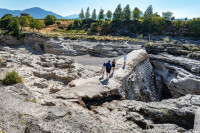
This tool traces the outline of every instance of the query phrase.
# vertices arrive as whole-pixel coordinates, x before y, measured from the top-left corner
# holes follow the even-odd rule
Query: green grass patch
[[[70,30],[66,31],[62,30],[55,30],[54,32],[50,33],[36,33],[40,36],[52,38],[58,38],[59,36],[67,38],[73,40],[77,40],[82,39],[94,41],[124,41],[133,42],[137,42],[141,41],[141,40],[137,38],[133,38],[122,36],[104,36],[92,35],[88,35],[82,30],[76,31],[78,30]],[[77,31],[78,33],[78,34],[76,33]],[[71,33],[75,33],[73,34],[71,34]],[[80,34],[83,33],[85,34]],[[69,35],[68,33],[69,33],[70,33]]]
[[[66,35],[64,34],[69,35],[87,35],[87,32],[83,30],[56,30],[53,32],[61,33],[59,34]]]
[[[19,76],[17,72],[13,71],[11,72],[10,72],[6,74],[4,79],[2,81],[3,84],[6,85],[10,85],[14,84],[19,83],[23,84],[24,82],[24,81],[23,77]]]
[[[167,116],[168,114],[167,110],[163,109],[160,110],[163,115]]]

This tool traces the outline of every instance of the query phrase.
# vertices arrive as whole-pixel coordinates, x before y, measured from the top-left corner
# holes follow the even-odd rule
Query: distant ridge
[[[53,15],[57,17],[59,19],[64,19],[66,18],[62,16],[50,11],[48,11],[38,7],[35,7],[31,8],[23,10],[12,10],[0,8],[0,17],[1,17],[6,14],[12,14],[14,16],[20,16],[21,13],[27,13],[34,17],[34,18],[41,19],[48,15]],[[73,19],[73,17],[70,18]]]
[[[42,19],[46,16],[49,15],[53,15],[57,17],[59,19],[78,19],[79,17],[79,15],[77,14],[75,14],[64,17],[51,11],[48,11],[38,7],[32,7],[34,8],[30,8],[23,10],[12,10],[0,8],[0,19],[3,15],[8,14],[12,14],[14,16],[20,16],[21,13],[27,13],[34,17],[34,18],[38,19]],[[140,16],[143,17],[143,13],[141,12],[140,11]],[[133,14],[133,12],[130,13]],[[98,19],[98,16],[97,17]]]

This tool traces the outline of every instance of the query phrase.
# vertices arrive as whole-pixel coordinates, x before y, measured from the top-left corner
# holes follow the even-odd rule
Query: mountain
[[[79,17],[79,15],[78,14],[74,14],[72,15],[66,16],[65,19],[78,19]]]
[[[27,13],[34,17],[34,18],[41,19],[48,15],[53,15],[57,17],[59,19],[78,19],[79,17],[79,15],[77,14],[75,14],[64,17],[55,13],[51,11],[48,11],[38,7],[35,7],[31,8],[23,10],[12,10],[0,8],[0,19],[3,15],[8,14],[12,14],[14,16],[20,16],[21,13]],[[140,11],[140,16],[143,17],[143,13],[141,12]],[[133,12],[130,13],[133,14]]]
[[[31,8],[23,10],[14,10],[4,9],[0,8],[0,17],[1,17],[6,14],[12,14],[14,16],[20,16],[21,13],[27,13],[34,17],[35,18],[39,19],[43,18],[48,15],[53,15],[60,19],[64,19],[64,17],[53,12],[42,9],[38,7],[35,7]]]

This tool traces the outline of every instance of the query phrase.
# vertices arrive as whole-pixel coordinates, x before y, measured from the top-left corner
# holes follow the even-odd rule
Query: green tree
[[[34,20],[31,20],[30,24],[30,28],[33,29],[33,33],[34,31],[34,30],[36,27],[38,21],[36,19],[32,19]]]
[[[112,13],[109,9],[106,14],[107,17],[110,21],[112,17]]]
[[[1,18],[0,23],[0,27],[3,29],[9,29],[9,27],[8,27],[13,18],[14,17],[10,14],[6,14]]]
[[[186,16],[185,21],[186,22],[188,18]]]
[[[29,14],[25,13],[21,13],[20,16],[31,16]]]
[[[99,20],[103,20],[105,16],[104,14],[104,10],[102,9],[100,9],[99,14],[98,18],[99,16]]]
[[[166,20],[172,21],[171,20],[173,13],[169,11],[165,12],[162,12],[162,17]]]
[[[160,17],[156,17],[158,16],[154,17],[153,17],[151,21],[153,31],[159,33],[164,30],[166,26],[166,22],[164,18]]]
[[[44,22],[46,26],[51,25],[55,23],[57,19],[54,15],[48,15],[44,18]]]
[[[10,33],[14,36],[18,38],[22,37],[21,36],[21,32],[20,25],[19,21],[17,17],[14,17],[10,23],[9,25],[10,29]]]
[[[102,34],[106,34],[110,33],[110,21],[105,21],[104,23],[103,21],[101,32]]]
[[[38,31],[45,27],[45,24],[42,22],[38,20],[36,20],[35,25],[35,27]]]
[[[96,11],[96,9],[94,9],[92,15],[92,19],[95,20],[96,20],[97,16]]]
[[[85,18],[84,11],[82,8],[80,15],[79,13],[79,17],[81,20]]]
[[[125,21],[130,21],[131,19],[131,10],[129,5],[127,5],[123,10],[122,16],[122,20]]]
[[[79,29],[82,23],[83,22],[79,19],[75,19],[77,20],[74,20],[74,22],[73,26],[75,29]]]
[[[147,9],[144,14],[144,19],[149,20],[151,20],[153,13],[153,8],[151,4]]]
[[[97,30],[98,24],[96,23],[91,23],[91,27],[90,25],[91,28],[90,28],[92,32],[97,32]]]
[[[190,31],[198,34],[199,36],[200,34],[200,18],[195,18],[193,19],[189,21],[188,20],[186,24],[189,30]]]
[[[178,21],[173,21],[173,25],[176,29],[177,30],[179,31],[183,26],[184,24],[185,23],[181,20],[176,20]]]
[[[133,11],[133,16],[134,20],[139,20],[140,18],[140,14],[141,10],[140,12],[139,8],[135,7],[135,9]]]
[[[89,19],[90,17],[90,11],[89,7],[88,7],[85,14],[86,19]]]
[[[158,12],[154,13],[153,12],[152,18],[157,17],[161,17],[158,13]]]
[[[122,11],[121,4],[119,4],[115,10],[115,12],[113,14],[113,20],[118,20],[116,21],[122,20]]]
[[[30,22],[27,16],[20,16],[19,18],[19,22],[22,28],[23,27],[28,27],[30,23]]]
[[[173,22],[175,19],[174,15],[171,19]]]

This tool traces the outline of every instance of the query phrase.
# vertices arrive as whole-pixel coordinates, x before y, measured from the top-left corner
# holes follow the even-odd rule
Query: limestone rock
[[[154,67],[154,71],[156,75],[157,81],[157,89],[162,92],[164,90],[169,90],[169,94],[166,94],[175,98],[185,95],[190,94],[195,94],[199,95],[200,93],[200,78],[198,74],[200,69],[200,62],[196,60],[189,59],[182,57],[177,57],[170,55],[162,54],[164,55],[151,55],[151,61]]]
[[[37,51],[42,51],[42,49],[38,43],[36,42],[34,45],[34,49]]]

